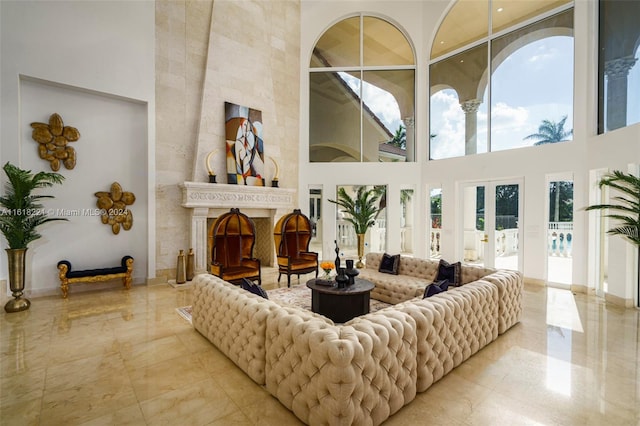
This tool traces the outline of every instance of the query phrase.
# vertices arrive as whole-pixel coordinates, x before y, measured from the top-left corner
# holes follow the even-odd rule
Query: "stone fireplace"
[[[273,241],[273,229],[276,222],[280,217],[292,211],[296,207],[295,197],[296,189],[250,186],[227,184],[214,184],[198,182],[185,182],[180,185],[182,192],[182,206],[191,209],[190,234],[190,247],[194,247],[195,257],[195,273],[202,273],[207,271],[209,255],[207,246],[208,229],[217,217],[227,212],[232,208],[239,208],[241,212],[253,219],[256,226],[256,239],[254,249],[254,257],[260,258],[262,266],[273,266],[275,262],[275,249]]]

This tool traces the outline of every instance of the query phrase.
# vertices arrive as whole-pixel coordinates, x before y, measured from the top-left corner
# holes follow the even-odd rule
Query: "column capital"
[[[415,118],[413,117],[406,117],[402,119],[402,120],[405,125],[405,128],[413,128],[415,125]]]
[[[478,111],[479,107],[482,103],[482,101],[477,99],[471,99],[473,100],[469,100],[461,102],[460,101],[460,105],[462,109],[465,114],[475,113]]]
[[[633,56],[625,56],[627,57],[618,58],[610,60],[605,62],[605,69],[604,71],[607,77],[613,79],[626,78],[630,70],[636,63],[637,59]]]

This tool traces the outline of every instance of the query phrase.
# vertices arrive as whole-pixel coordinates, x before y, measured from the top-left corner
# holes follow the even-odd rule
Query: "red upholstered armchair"
[[[274,230],[274,238],[277,255],[277,259],[279,271],[278,282],[279,282],[282,274],[287,274],[288,287],[290,287],[290,275],[299,275],[316,271],[316,278],[318,274],[318,253],[308,251],[312,233],[311,224],[308,218],[297,209],[291,213],[284,216],[276,223]]]
[[[253,257],[253,249],[255,241],[255,225],[249,217],[235,208],[219,217],[211,227],[209,231],[209,247],[211,247],[210,272],[226,281],[239,285],[243,277],[261,283],[261,275],[260,260]]]

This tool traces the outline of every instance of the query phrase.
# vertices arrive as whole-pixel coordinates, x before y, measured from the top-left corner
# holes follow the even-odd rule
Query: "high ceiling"
[[[444,19],[435,37],[431,54],[431,60],[488,36],[489,26],[489,0],[458,0]],[[493,0],[491,4],[492,32],[498,32],[545,12],[549,11],[572,2],[568,0]]]

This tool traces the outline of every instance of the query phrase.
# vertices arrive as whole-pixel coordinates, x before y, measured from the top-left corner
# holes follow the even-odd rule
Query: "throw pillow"
[[[447,280],[451,285],[456,286],[461,285],[461,264],[462,263],[458,262],[451,264],[441,258],[439,265],[437,279],[437,281],[443,280]]]
[[[379,268],[379,272],[387,273],[397,275],[399,267],[400,259],[400,254],[396,255],[390,255],[384,252]]]
[[[266,299],[268,299],[268,295],[264,289],[250,280],[245,278],[243,278],[241,282],[241,287],[245,290],[262,297]]]
[[[447,291],[449,284],[450,283],[446,280],[442,280],[430,284],[425,288],[425,292],[423,298],[427,298],[439,293]]]

